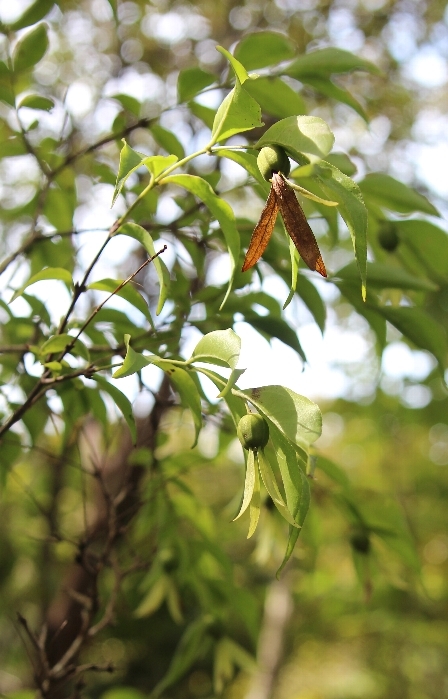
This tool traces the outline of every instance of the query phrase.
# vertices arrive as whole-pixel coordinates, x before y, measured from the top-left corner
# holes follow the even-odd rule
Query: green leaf
[[[351,283],[341,282],[336,282],[340,291],[353,306],[358,313],[366,319],[376,336],[380,354],[386,345],[386,323],[385,318],[381,316],[374,310],[377,306],[372,306],[363,302],[359,295],[358,289]]]
[[[73,336],[66,334],[59,334],[48,339],[39,349],[40,356],[44,357],[48,354],[63,352],[66,348],[73,340]],[[89,352],[86,346],[78,339],[77,339],[74,346],[70,351],[71,354],[76,354],[87,360],[90,358]]]
[[[7,66],[4,62],[0,61],[0,101],[1,101],[11,106],[15,107],[15,96],[14,92],[12,88],[12,79],[11,72]]]
[[[231,66],[237,79],[241,84],[241,85],[245,83],[249,78],[247,71],[240,61],[238,60],[220,45],[216,46],[216,50],[220,53],[227,59]]]
[[[364,196],[379,206],[401,213],[411,213],[418,211],[425,213],[429,215],[440,216],[438,210],[429,202],[427,198],[412,188],[388,175],[379,173],[370,173],[358,184]]]
[[[159,609],[166,597],[167,593],[169,579],[166,574],[161,574],[151,587],[150,589],[143,599],[133,615],[138,618],[141,618],[149,616]]]
[[[149,696],[150,699],[157,699],[169,687],[179,679],[187,672],[194,662],[202,653],[204,646],[205,635],[208,625],[208,621],[201,617],[191,623],[186,629],[179,643],[172,656],[170,665],[166,674],[153,690]]]
[[[278,463],[285,491],[287,504],[290,512],[294,515],[294,520],[300,528],[294,527],[290,527],[288,541],[283,561],[277,572],[277,578],[291,556],[304,523],[310,504],[310,489],[308,479],[299,464],[296,452],[280,431],[276,427],[270,424],[270,436]]]
[[[121,412],[129,428],[131,435],[133,444],[135,444],[137,436],[136,431],[136,427],[132,410],[132,406],[129,400],[121,391],[111,384],[103,377],[97,374],[92,377],[99,385],[100,389],[108,393]]]
[[[45,17],[53,7],[55,3],[54,0],[35,0],[16,21],[9,25],[9,28],[13,31],[17,31],[36,23]]]
[[[428,291],[435,291],[438,287],[430,281],[424,278],[411,275],[400,267],[395,267],[375,262],[367,262],[367,276],[369,280],[369,285],[380,288],[391,288],[408,289]],[[358,276],[358,271],[356,263],[350,263],[337,271],[334,275],[342,280],[352,282],[357,280]]]
[[[272,421],[282,434],[294,445],[307,451],[309,445],[320,436],[322,429],[322,417],[318,406],[307,398],[296,393],[289,388],[277,385],[273,385],[239,391],[234,389],[235,394],[248,400],[267,418]]]
[[[310,162],[316,162],[324,158],[330,151],[334,142],[334,136],[325,121],[318,117],[308,116],[291,116],[277,122],[267,130],[255,146],[261,148],[266,145],[281,145],[291,157],[301,164],[305,164],[303,156]]]
[[[59,231],[68,231],[72,229],[73,225],[73,218],[75,207],[75,201],[69,190],[60,188],[57,184],[53,184],[48,190],[46,195],[43,212],[50,223]]]
[[[220,308],[221,310],[231,290],[231,289],[240,252],[240,240],[233,211],[228,203],[216,195],[212,187],[203,179],[197,176],[182,174],[184,175],[177,175],[169,176],[161,180],[161,184],[173,183],[186,189],[191,192],[203,201],[220,224],[227,246],[230,258],[230,278],[228,288]]]
[[[50,111],[54,108],[55,104],[53,99],[49,98],[39,95],[28,95],[22,99],[18,105],[18,108],[26,107],[32,109],[46,111]]]
[[[270,66],[293,57],[295,53],[295,47],[288,37],[280,33],[268,31],[262,31],[250,34],[242,39],[237,45],[235,49],[234,55],[245,67],[248,70],[258,69]]]
[[[191,101],[188,103],[188,107],[191,113],[202,121],[211,130],[213,126],[215,118],[215,110],[198,103],[199,102]]]
[[[122,139],[123,146],[120,153],[120,157],[119,168],[112,201],[112,206],[114,205],[128,177],[142,165],[147,156],[132,149],[127,143],[125,139]]]
[[[306,106],[303,98],[280,78],[276,77],[260,77],[245,84],[245,88],[250,95],[256,100],[261,107],[263,112],[270,114],[280,119],[299,114],[303,114],[306,110]]]
[[[312,282],[308,278],[303,275],[300,275],[295,290],[298,295],[303,301],[309,310],[322,333],[324,332],[326,319],[326,307],[318,291]]]
[[[196,361],[207,363],[211,363],[220,366],[228,366],[232,369],[235,369],[239,359],[241,348],[241,340],[237,334],[231,329],[213,331],[203,336],[194,349],[192,354],[187,363],[190,364]]]
[[[321,188],[329,198],[337,201],[339,205],[339,212],[345,221],[351,236],[362,285],[362,298],[366,299],[366,275],[367,253],[367,211],[358,185],[334,166],[325,161],[324,166],[330,168],[330,177],[317,174],[316,178]]]
[[[119,290],[116,295],[124,299],[141,312],[153,326],[153,322],[147,303],[137,290],[136,290],[131,284],[127,284]],[[96,290],[105,291],[112,293],[122,282],[122,280],[109,279],[107,278],[89,284],[87,288]]]
[[[173,132],[166,129],[158,124],[156,124],[151,127],[151,132],[159,146],[160,146],[169,154],[175,155],[178,159],[182,159],[185,155],[184,149],[178,138]]]
[[[309,483],[307,478],[301,469],[299,467],[299,474],[302,485],[299,507],[295,516],[297,523],[302,527],[308,511],[309,509],[311,495]],[[276,574],[278,578],[282,570],[291,556],[301,530],[294,527],[290,527],[288,540],[284,558]]]
[[[149,172],[156,178],[161,174],[167,169],[176,163],[178,159],[177,156],[173,155],[165,156],[158,155],[145,158],[142,164],[146,166]]]
[[[140,115],[142,106],[140,101],[133,97],[127,94],[120,93],[116,94],[110,95],[110,99],[113,99],[119,102],[123,108],[138,118]]]
[[[248,451],[247,456],[245,479],[245,481],[242,502],[238,513],[233,520],[234,522],[241,517],[249,506],[250,502],[251,502],[254,491],[256,475],[254,452],[252,449]]]
[[[366,113],[360,103],[345,89],[337,85],[329,79],[306,75],[302,78],[303,82],[312,87],[318,92],[326,96],[349,106],[356,111],[365,121],[369,121]]]
[[[8,435],[2,439],[2,457],[0,461],[0,489],[5,486],[8,474],[15,461],[23,456],[22,436],[14,433],[15,432],[9,431]]]
[[[158,358],[151,358],[153,364],[163,369],[179,394],[183,406],[190,409],[192,413],[195,430],[195,437],[192,448],[196,446],[199,434],[202,428],[202,411],[200,397],[196,383],[188,372],[184,369],[171,363],[166,360]]]
[[[261,174],[257,164],[257,158],[250,154],[242,151],[218,150],[215,154],[220,157],[224,157],[235,162],[245,169],[257,182],[261,186],[266,197],[267,197],[269,193],[270,185],[263,177]]]
[[[198,67],[192,67],[180,71],[178,78],[177,88],[178,94],[178,103],[186,102],[195,96],[205,88],[212,84],[216,81],[216,76],[209,72],[205,71]]]
[[[356,174],[357,170],[356,166],[345,153],[339,152],[334,152],[326,156],[326,161],[340,170],[346,175],[350,177],[355,174]]]
[[[410,220],[408,221],[394,221],[394,226],[399,238],[400,244],[400,251],[403,246],[411,253],[417,269],[421,270],[422,266],[430,277],[435,277],[435,281],[448,280],[448,237],[446,232],[429,222],[422,220]]]
[[[19,289],[15,291],[10,301],[10,303],[23,293],[26,288],[37,282],[45,280],[59,280],[64,282],[69,287],[73,287],[73,280],[70,272],[62,268],[49,267],[34,275]]]
[[[249,527],[247,537],[247,539],[251,538],[257,527],[260,515],[261,509],[261,494],[259,473],[259,469],[255,467],[255,476],[253,492],[252,498],[250,502],[249,509]]]
[[[237,77],[235,86],[222,102],[216,113],[213,124],[212,131],[212,137],[209,145],[210,147],[218,142],[226,140],[231,136],[257,127],[262,126],[261,117],[261,111],[259,105],[241,85]]]
[[[298,57],[287,69],[285,73],[299,80],[309,76],[319,76],[323,78],[328,78],[332,75],[346,73],[357,70],[369,72],[380,76],[381,72],[374,64],[351,53],[338,48],[324,48]]]
[[[295,350],[304,361],[307,360],[296,333],[287,322],[280,318],[273,317],[269,315],[263,316],[251,313],[245,315],[245,321],[270,339],[274,337]]]
[[[23,72],[34,67],[43,57],[48,50],[49,44],[46,25],[42,23],[35,28],[28,32],[20,38],[15,47],[13,54],[13,64],[15,73]]]
[[[126,223],[117,230],[117,235],[126,235],[138,241],[145,249],[150,257],[154,256],[156,252],[152,238],[147,230],[136,224],[132,223]],[[169,293],[171,281],[169,270],[159,255],[151,263],[154,267],[156,271],[160,286],[159,299],[155,315],[159,315],[162,310]]]
[[[384,307],[376,307],[375,310],[394,326],[408,339],[421,349],[427,350],[433,354],[438,362],[442,373],[446,367],[447,347],[447,340],[444,328],[423,310],[419,308],[386,306]]]
[[[265,454],[263,449],[257,450],[255,455],[263,482],[275,506],[284,519],[291,525],[296,528],[298,528],[298,526],[288,509],[283,499],[279,489],[273,472],[270,464]]]
[[[126,354],[122,365],[112,376],[112,378],[117,379],[126,377],[135,373],[152,363],[150,359],[145,357],[141,354],[136,352],[130,345],[130,340],[131,336],[129,334],[125,334],[124,339],[126,350]]]

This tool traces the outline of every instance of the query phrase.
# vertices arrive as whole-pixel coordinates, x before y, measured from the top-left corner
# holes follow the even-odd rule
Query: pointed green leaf
[[[310,75],[305,75],[301,80],[305,83],[313,88],[318,92],[328,97],[351,107],[355,111],[367,122],[368,118],[366,113],[362,106],[350,92],[326,78],[321,78]]]
[[[284,519],[291,525],[296,528],[298,528],[298,526],[288,509],[282,497],[270,464],[265,454],[263,449],[257,449],[255,455],[263,482],[275,506]]]
[[[211,130],[213,126],[215,118],[215,110],[211,109],[211,108],[194,101],[188,102],[188,107],[191,113],[199,119]]]
[[[380,173],[370,173],[358,184],[364,196],[378,205],[400,213],[411,213],[418,211],[425,213],[429,215],[440,216],[438,210],[429,202],[427,198],[412,188],[388,175]]]
[[[47,32],[47,26],[43,23],[31,30],[21,37],[14,48],[13,57],[13,65],[15,73],[23,72],[34,67],[43,57],[47,51],[49,46],[49,42]]]
[[[20,100],[20,103],[18,104],[18,108],[26,107],[32,109],[44,111],[50,111],[54,108],[55,104],[53,99],[39,95],[30,94],[26,96]]]
[[[314,284],[306,277],[304,275],[300,275],[295,290],[298,295],[308,308],[322,333],[324,332],[326,319],[326,306]]]
[[[178,78],[177,88],[178,94],[178,103],[186,102],[198,94],[206,87],[212,84],[216,81],[216,76],[198,67],[192,67],[180,71]]]
[[[151,357],[152,363],[163,369],[179,394],[183,407],[190,409],[192,414],[195,428],[195,437],[192,448],[196,446],[199,434],[202,428],[202,411],[200,397],[198,387],[190,374],[186,370],[163,359]]]
[[[203,179],[196,176],[184,174],[169,176],[161,180],[161,184],[173,183],[186,189],[191,192],[203,201],[220,224],[227,246],[230,258],[230,278],[228,288],[220,309],[222,308],[229,294],[231,289],[240,252],[240,240],[237,228],[234,214],[229,204],[221,198],[217,196],[212,187]]]
[[[302,483],[302,489],[299,507],[295,516],[297,523],[302,526],[309,509],[310,501],[310,490],[309,481],[301,469],[300,469],[299,473]],[[276,574],[279,578],[280,573],[291,556],[301,530],[290,526],[287,546],[283,560]]]
[[[145,159],[142,164],[146,166],[150,173],[156,178],[165,170],[175,164],[178,160],[177,155],[171,155],[165,156],[157,155],[155,156],[150,156]]]
[[[262,126],[261,117],[261,110],[258,104],[242,86],[237,77],[235,86],[222,102],[216,113],[212,130],[212,138],[210,143],[210,147],[218,142],[226,140],[231,136],[257,127]]]
[[[126,223],[117,230],[117,235],[122,234],[131,237],[139,242],[145,249],[150,257],[154,256],[156,252],[153,240],[148,231],[134,223]],[[152,262],[158,277],[160,288],[158,304],[155,315],[159,315],[162,310],[169,293],[171,281],[169,270],[159,255]]]
[[[270,114],[280,119],[299,114],[303,114],[306,110],[306,106],[302,97],[279,77],[260,77],[257,79],[248,81],[244,86],[247,91],[257,102],[261,107],[263,112]]]
[[[318,117],[308,116],[291,116],[277,122],[267,130],[255,146],[260,148],[266,145],[281,145],[291,157],[301,164],[305,164],[304,155],[309,162],[316,162],[324,158],[330,151],[334,142],[334,136],[325,121]]]
[[[186,629],[171,659],[170,665],[166,674],[153,690],[149,699],[157,699],[169,687],[185,674],[200,655],[204,645],[205,635],[207,628],[207,620],[201,617],[191,623]]]
[[[405,247],[411,254],[417,266],[417,269],[421,269],[423,264],[424,269],[430,277],[435,277],[435,281],[443,281],[448,279],[448,237],[445,231],[431,223],[427,221],[414,219],[406,221],[394,221],[394,226],[400,242],[400,246]]]
[[[169,154],[174,154],[178,159],[182,159],[185,155],[184,149],[178,138],[174,133],[158,124],[154,124],[151,128],[151,132],[159,146],[160,146]]]
[[[261,509],[261,498],[260,481],[259,472],[258,468],[255,468],[253,493],[252,498],[250,502],[249,509],[249,527],[247,537],[247,539],[251,538],[255,531],[257,527],[260,515]]]
[[[275,337],[298,353],[305,363],[306,357],[295,330],[282,318],[271,317],[270,315],[262,316],[251,313],[245,315],[245,321],[270,340]]]
[[[366,319],[376,336],[379,353],[381,354],[386,344],[386,323],[385,318],[380,315],[376,312],[376,305],[365,304],[361,299],[357,288],[351,283],[341,282],[337,282],[337,286],[342,294],[353,306],[358,313]]]
[[[195,361],[210,363],[220,366],[228,366],[232,369],[235,369],[238,362],[241,349],[241,340],[237,334],[231,329],[221,330],[213,331],[207,334],[199,341],[187,363],[191,363]]]
[[[49,267],[34,275],[19,289],[15,292],[10,301],[10,303],[23,293],[26,288],[39,281],[48,280],[59,280],[64,282],[68,287],[73,287],[73,280],[71,274],[66,269],[60,268],[51,268]]]
[[[294,44],[287,36],[277,32],[267,31],[257,31],[246,36],[237,44],[234,54],[237,59],[249,70],[257,69],[272,66],[282,61],[292,58],[296,50]]]
[[[141,312],[153,326],[152,318],[146,301],[134,287],[131,284],[127,284],[119,290],[116,295],[124,299]],[[87,288],[97,290],[113,293],[122,282],[122,280],[109,279],[107,278],[89,284]]]
[[[40,356],[43,357],[49,354],[63,352],[68,345],[73,341],[73,336],[66,334],[60,334],[52,337],[43,343],[39,349]],[[90,358],[89,352],[86,346],[78,339],[77,339],[74,346],[70,351],[71,354],[75,354],[80,356],[87,360]]]
[[[389,321],[393,325],[408,339],[421,349],[427,350],[433,354],[438,362],[442,373],[446,367],[447,353],[447,339],[445,330],[442,326],[423,310],[419,308],[383,306],[385,307],[376,307],[376,311]]]
[[[380,289],[387,288],[411,289],[415,290],[435,291],[438,287],[426,278],[411,275],[400,267],[395,267],[375,262],[367,262],[367,276],[369,280],[369,284]],[[356,263],[350,263],[336,272],[335,276],[343,280],[352,282],[357,280],[358,274]]]
[[[266,199],[269,193],[270,184],[265,180],[261,174],[257,164],[257,158],[250,154],[242,151],[218,150],[215,154],[220,157],[225,157],[235,162],[245,169],[256,181],[262,188]]]
[[[330,168],[330,173],[315,175],[318,183],[329,199],[335,199],[339,205],[339,212],[345,221],[351,236],[362,285],[362,296],[365,301],[366,295],[367,236],[367,211],[358,185],[334,166],[326,162],[323,166]]]
[[[9,25],[9,29],[16,31],[25,28],[38,22],[46,16],[55,4],[55,0],[35,0],[25,11],[19,18]]]
[[[267,418],[280,430],[291,443],[301,449],[308,450],[308,446],[320,436],[322,429],[322,417],[318,406],[307,398],[296,393],[290,389],[279,385],[273,385],[239,391],[234,389],[235,394],[248,400]]]
[[[227,59],[231,66],[237,79],[238,79],[242,86],[243,83],[250,78],[245,67],[231,54],[225,49],[221,46],[216,46],[216,50],[220,53]]]
[[[136,352],[130,345],[130,335],[126,334],[124,337],[124,341],[126,348],[126,355],[122,365],[112,376],[112,378],[117,379],[126,377],[135,373],[152,363],[150,359],[145,357],[141,354]]]
[[[345,73],[357,70],[364,71],[379,75],[381,72],[376,65],[349,52],[338,48],[331,47],[318,50],[302,55],[295,60],[288,68],[285,73],[297,79],[301,80],[306,76],[312,75],[327,78],[332,75]]]
[[[133,443],[135,444],[137,435],[136,432],[136,427],[131,404],[127,397],[115,386],[111,384],[103,377],[97,374],[92,377],[98,384],[100,389],[108,393],[121,412],[129,428]]]
[[[149,616],[159,609],[165,599],[167,592],[167,588],[168,576],[165,574],[161,574],[159,578],[154,583],[135,611],[133,615],[138,618],[141,618]]]
[[[249,506],[253,496],[256,476],[255,459],[253,450],[249,450],[247,454],[247,458],[244,489],[242,502],[238,513],[233,520],[234,522],[241,517]]]
[[[112,201],[112,206],[114,205],[128,177],[142,165],[142,162],[147,156],[132,149],[127,143],[125,139],[122,139],[123,146],[120,153],[120,157],[119,168]]]

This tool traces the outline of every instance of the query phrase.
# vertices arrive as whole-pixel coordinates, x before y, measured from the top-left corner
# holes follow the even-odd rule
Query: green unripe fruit
[[[389,252],[394,252],[398,246],[399,242],[399,238],[396,230],[396,226],[391,222],[384,222],[381,227],[378,233],[378,240],[381,247],[385,250]]]
[[[240,419],[237,429],[237,435],[243,447],[248,450],[253,449],[264,448],[269,440],[269,428],[267,423],[261,415],[257,414],[247,414]]]
[[[261,149],[257,158],[257,164],[261,174],[265,180],[269,181],[272,177],[274,173],[280,172],[286,176],[288,176],[290,172],[290,163],[287,155],[284,149],[278,146],[266,146]]]

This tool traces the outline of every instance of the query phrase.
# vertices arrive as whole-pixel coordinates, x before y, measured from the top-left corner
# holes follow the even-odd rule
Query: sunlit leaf
[[[66,269],[60,268],[51,268],[49,267],[34,275],[19,289],[15,291],[10,301],[10,303],[23,293],[26,288],[37,282],[45,280],[59,280],[64,282],[67,286],[72,287],[73,283],[72,275]]]
[[[227,246],[230,258],[230,278],[228,288],[221,307],[222,309],[230,292],[240,251],[240,240],[233,211],[228,203],[216,195],[210,184],[200,177],[189,175],[172,175],[161,180],[161,184],[173,183],[186,189],[191,192],[203,201],[220,224]]]
[[[49,42],[47,32],[47,26],[43,23],[21,36],[14,49],[13,56],[14,73],[19,73],[32,68],[41,60],[47,51],[49,46]]]
[[[281,145],[293,159],[303,165],[306,161],[313,162],[323,159],[330,151],[334,142],[334,136],[325,121],[318,117],[310,116],[291,116],[277,122],[266,131],[256,144],[257,149],[267,145]]]

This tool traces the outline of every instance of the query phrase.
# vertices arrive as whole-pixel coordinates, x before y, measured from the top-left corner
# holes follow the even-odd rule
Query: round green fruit
[[[278,146],[266,146],[261,149],[257,158],[257,164],[261,174],[265,180],[270,181],[274,173],[280,172],[286,176],[288,176],[290,172],[290,164],[289,159],[284,149]]]
[[[378,240],[381,247],[385,250],[389,252],[394,252],[398,246],[399,242],[399,238],[397,233],[396,226],[391,222],[384,222],[379,230],[378,235]]]
[[[269,428],[267,423],[261,415],[257,414],[247,414],[240,419],[237,430],[238,437],[243,447],[248,450],[253,449],[264,448],[268,442],[269,436]]]

